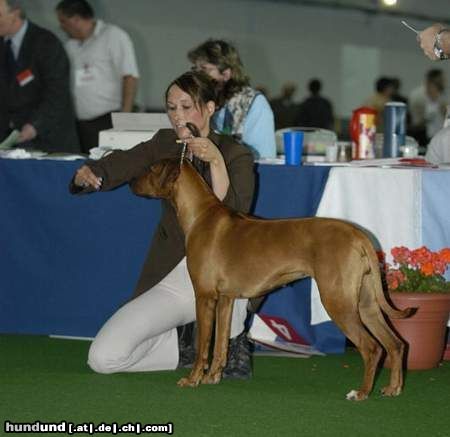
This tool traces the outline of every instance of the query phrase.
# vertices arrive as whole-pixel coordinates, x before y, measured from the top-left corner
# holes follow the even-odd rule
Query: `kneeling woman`
[[[116,151],[110,155],[97,161],[89,161],[76,172],[70,188],[72,193],[79,194],[109,190],[128,182],[144,173],[152,164],[164,158],[181,157],[183,145],[175,141],[182,138],[187,144],[187,156],[193,159],[198,170],[220,200],[237,211],[248,212],[251,204],[254,190],[253,155],[247,147],[237,143],[229,136],[218,135],[210,130],[210,120],[215,111],[218,102],[216,82],[202,72],[188,72],[173,81],[165,93],[167,113],[173,128],[159,130],[152,139],[136,146],[128,151]],[[93,370],[100,373],[131,372],[173,369],[190,363],[180,362],[180,341],[177,328],[195,320],[195,300],[193,287],[187,270],[184,246],[184,235],[178,224],[174,208],[163,199],[162,217],[156,230],[132,300],[118,310],[102,327],[90,347],[88,363]],[[247,300],[236,300],[233,310],[229,362],[224,371],[224,377],[247,378],[251,372],[248,342],[244,332],[244,323],[247,313]],[[191,123],[197,127],[200,136],[194,138],[186,123]]]

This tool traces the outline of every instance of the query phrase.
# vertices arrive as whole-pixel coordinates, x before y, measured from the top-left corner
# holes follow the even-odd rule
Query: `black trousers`
[[[99,131],[112,128],[112,124],[111,113],[107,113],[94,119],[88,120],[77,120],[77,129],[80,142],[82,154],[83,153],[89,154],[89,151],[91,148],[98,147],[99,139]]]

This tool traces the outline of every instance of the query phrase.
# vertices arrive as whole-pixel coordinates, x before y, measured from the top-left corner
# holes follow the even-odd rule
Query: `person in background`
[[[275,128],[278,129],[295,126],[295,118],[297,110],[297,106],[293,99],[293,98],[297,91],[297,85],[292,82],[286,82],[282,87],[280,96],[269,101],[272,108],[274,114],[275,124]]]
[[[127,33],[118,27],[96,19],[91,5],[85,0],[61,0],[56,7],[56,12],[61,28],[70,38],[65,45],[72,64],[72,90],[75,102],[78,131],[83,152],[88,153],[91,148],[98,146],[98,132],[112,127],[111,112],[131,112],[133,107],[139,74],[133,44]]]
[[[401,82],[399,78],[394,77],[390,79],[394,89],[391,99],[393,101],[402,102],[406,104],[408,104],[408,99],[400,93],[401,87]]]
[[[390,78],[386,77],[380,77],[375,84],[375,93],[364,102],[364,106],[372,108],[377,112],[376,117],[377,132],[384,132],[384,122],[383,117],[384,107],[386,103],[392,100],[392,97],[395,91],[395,86]]]
[[[331,102],[325,97],[321,96],[322,82],[318,79],[314,78],[309,81],[308,85],[308,89],[310,93],[310,96],[301,102],[298,107],[297,114],[295,118],[295,126],[312,127],[334,130],[334,121],[333,108]]]
[[[420,145],[425,146],[434,135],[443,127],[446,107],[446,100],[444,95],[445,89],[445,79],[442,70],[438,69],[433,69],[427,72],[424,83],[412,91],[409,98],[409,107],[411,115],[411,122],[410,133],[418,141]]]
[[[192,365],[194,357],[194,348],[192,343],[183,338],[183,330],[176,329],[195,320],[195,295],[186,264],[184,234],[178,223],[175,210],[168,200],[163,200],[161,220],[155,233],[132,300],[120,308],[103,326],[90,347],[88,363],[93,370],[100,373],[131,372],[173,369]],[[141,143],[129,151],[117,151],[97,161],[89,161],[76,172],[70,187],[72,193],[81,194],[110,190],[143,174],[153,164],[165,158],[181,158],[183,146],[175,141],[182,138],[189,148],[186,154],[219,199],[236,211],[249,212],[253,197],[255,182],[253,155],[247,147],[234,141],[231,136],[219,135],[210,130],[210,121],[215,111],[217,100],[217,83],[204,73],[191,71],[182,75],[170,83],[165,94],[166,110],[173,129],[160,129],[151,140]],[[223,374],[225,378],[247,378],[251,376],[250,346],[244,327],[247,299],[236,299],[233,310],[228,363]],[[199,132],[199,136],[194,137],[187,123],[195,125]]]
[[[428,58],[434,61],[448,59],[450,55],[450,29],[446,28],[443,24],[435,23],[418,34],[417,38],[424,53]]]
[[[400,102],[405,103],[407,108],[406,120],[406,124],[408,131],[411,123],[411,117],[408,106],[409,102],[407,98],[401,94],[401,82],[399,78],[393,77],[391,80],[394,87],[394,92],[392,96],[391,97],[391,101]]]
[[[0,121],[0,142],[4,140],[12,130],[19,130],[19,147],[28,147],[50,152],[79,152],[79,143],[76,133],[74,112],[70,92],[70,64],[63,46],[54,34],[28,20],[21,2],[16,0],[0,0],[0,104],[1,108]]]
[[[221,84],[225,102],[215,115],[213,121],[214,129],[221,133],[233,135],[239,141],[250,147],[257,158],[271,158],[276,157],[275,133],[273,112],[265,96],[249,86],[250,80],[245,72],[237,49],[231,43],[221,40],[214,40],[210,39],[188,52],[188,57],[194,68],[205,72]]]
[[[259,84],[254,86],[255,91],[256,91],[262,94],[266,97],[267,100],[269,100],[269,94],[270,94],[268,89],[267,86],[266,86],[262,84]]]
[[[427,147],[425,158],[426,160],[435,164],[450,164],[450,125],[442,129],[434,135]]]

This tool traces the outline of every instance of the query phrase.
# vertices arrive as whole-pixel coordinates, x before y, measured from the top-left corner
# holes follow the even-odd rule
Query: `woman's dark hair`
[[[220,107],[222,103],[219,90],[219,85],[216,80],[213,79],[205,73],[200,71],[188,71],[171,82],[167,88],[165,94],[165,100],[167,101],[169,90],[174,85],[178,86],[183,91],[189,95],[200,110],[205,106],[207,102],[212,101],[216,104],[216,107]]]
[[[67,17],[79,16],[85,19],[89,19],[94,17],[94,11],[90,4],[85,0],[63,0],[58,3],[55,10],[61,13]]]
[[[218,70],[222,73],[229,68],[231,72],[231,77],[226,83],[224,89],[225,98],[228,99],[241,90],[244,86],[248,86],[250,82],[249,77],[245,74],[243,64],[236,48],[230,43],[226,41],[210,39],[188,52],[188,59],[194,64],[198,61],[212,64],[217,66]]]

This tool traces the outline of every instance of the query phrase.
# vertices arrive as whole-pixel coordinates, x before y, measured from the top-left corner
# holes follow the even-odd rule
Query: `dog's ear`
[[[180,167],[178,159],[174,160],[175,159],[168,159],[161,162],[162,166],[161,175],[159,179],[160,187],[163,188],[167,188],[171,187],[178,177],[180,173]]]

